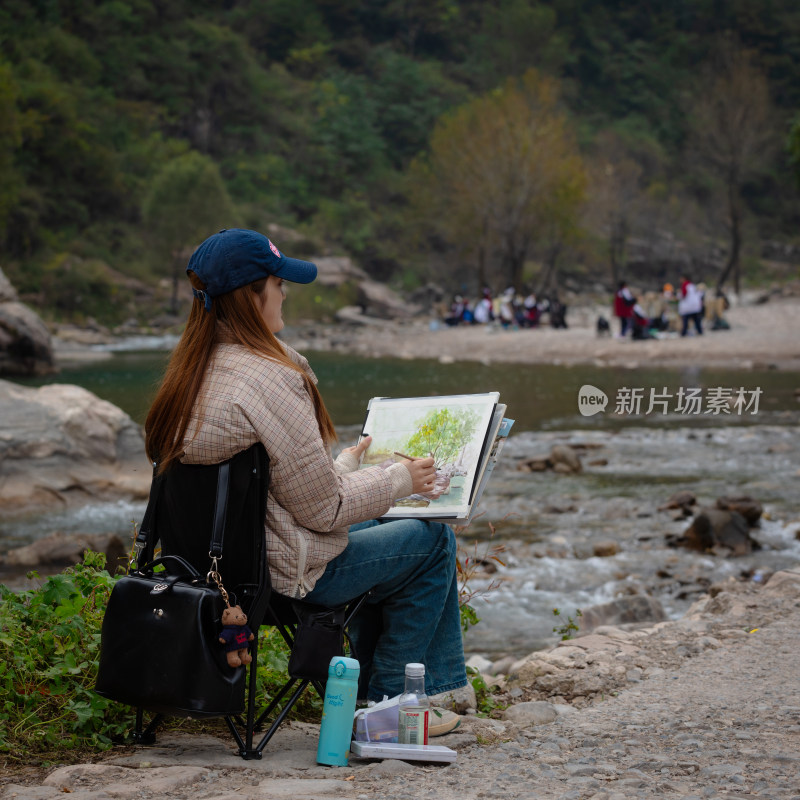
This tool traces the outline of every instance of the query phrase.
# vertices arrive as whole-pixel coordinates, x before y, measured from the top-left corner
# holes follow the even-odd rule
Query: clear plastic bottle
[[[404,744],[427,745],[428,741],[429,713],[430,703],[425,691],[425,666],[420,663],[408,663],[405,668],[405,680],[404,691],[399,700],[398,742]]]

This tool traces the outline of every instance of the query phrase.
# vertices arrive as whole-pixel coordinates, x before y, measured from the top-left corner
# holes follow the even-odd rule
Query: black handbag
[[[102,624],[100,661],[95,691],[103,697],[155,712],[190,717],[207,717],[241,713],[244,709],[246,669],[228,667],[225,651],[217,639],[222,626],[221,616],[226,604],[219,588],[211,584],[184,560],[174,556],[165,556],[120,579],[112,591]],[[157,564],[163,564],[170,572],[153,572]]]
[[[209,551],[211,566],[207,576],[202,576],[190,563],[175,554],[153,559],[155,544],[151,526],[163,481],[155,471],[147,509],[134,546],[134,557],[128,573],[116,583],[108,602],[101,631],[101,650],[95,691],[103,697],[157,713],[200,718],[240,714],[245,708],[246,668],[228,666],[224,648],[219,641],[222,613],[229,601],[217,569],[217,560],[221,559],[228,488],[229,464],[220,466],[216,508]],[[147,562],[140,568],[139,559]]]

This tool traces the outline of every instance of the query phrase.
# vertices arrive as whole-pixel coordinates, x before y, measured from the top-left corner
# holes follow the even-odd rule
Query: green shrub
[[[101,698],[92,691],[98,664],[102,618],[108,598],[116,580],[103,569],[105,556],[88,552],[82,564],[51,577],[38,589],[15,594],[0,584],[0,750],[15,759],[77,747],[104,749],[125,732],[129,712],[124,707]]]
[[[125,740],[133,729],[134,713],[130,707],[102,698],[93,691],[98,667],[102,621],[108,599],[117,579],[104,570],[104,555],[88,552],[83,563],[50,578],[38,589],[17,593],[0,584],[0,752],[8,754],[10,760],[57,759],[69,750],[103,750]],[[257,675],[257,697],[270,700],[286,680],[289,651],[275,628],[261,628]],[[292,710],[291,718],[318,722],[323,702],[311,691],[307,691]],[[218,720],[207,722],[188,722],[189,729],[224,728]],[[166,720],[167,727],[186,725],[182,719]]]
[[[553,632],[560,635],[562,641],[570,640],[575,632],[579,631],[579,626],[575,621],[583,615],[580,609],[576,609],[575,618],[568,614],[566,621],[561,621],[559,625],[553,627]],[[555,617],[560,618],[561,612],[558,608],[554,608],[553,613]]]
[[[98,259],[83,259],[75,256],[60,254],[44,265],[41,282],[41,300],[44,307],[52,310],[57,319],[83,324],[88,317],[92,317],[106,324],[117,324],[130,314],[129,303],[130,291],[117,282],[106,264]]]
[[[492,712],[496,710],[503,710],[507,708],[507,704],[502,703],[494,695],[498,690],[496,686],[489,686],[479,671],[471,667],[467,667],[468,679],[475,692],[477,712],[478,716],[485,717],[491,716]]]

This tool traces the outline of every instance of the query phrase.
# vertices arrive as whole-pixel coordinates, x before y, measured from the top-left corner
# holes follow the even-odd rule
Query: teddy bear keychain
[[[211,568],[207,576],[207,582],[216,584],[226,606],[222,613],[221,620],[223,627],[218,640],[225,648],[228,666],[235,667],[252,663],[252,657],[249,652],[248,643],[256,637],[247,625],[247,617],[239,605],[230,606],[229,596],[223,585],[221,576],[217,568],[217,558],[213,557]]]
[[[229,606],[223,610],[221,619],[223,626],[219,639],[220,643],[225,645],[228,666],[235,667],[252,663],[252,657],[249,652],[248,643],[255,638],[253,633],[247,625],[247,617],[239,605]]]

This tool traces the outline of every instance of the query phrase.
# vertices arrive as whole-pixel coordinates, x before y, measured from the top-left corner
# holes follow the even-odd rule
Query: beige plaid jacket
[[[301,596],[310,591],[330,561],[346,547],[348,525],[384,515],[396,494],[391,472],[378,466],[344,473],[335,467],[329,448],[322,441],[312,403],[300,374],[268,358],[257,356],[238,344],[217,344],[196,403],[184,443],[183,463],[212,464],[227,459],[258,441],[263,442],[270,459],[270,483],[265,520],[269,565],[274,589],[282,594]],[[316,381],[306,359],[287,346],[288,355]],[[407,468],[395,464],[410,477]]]

